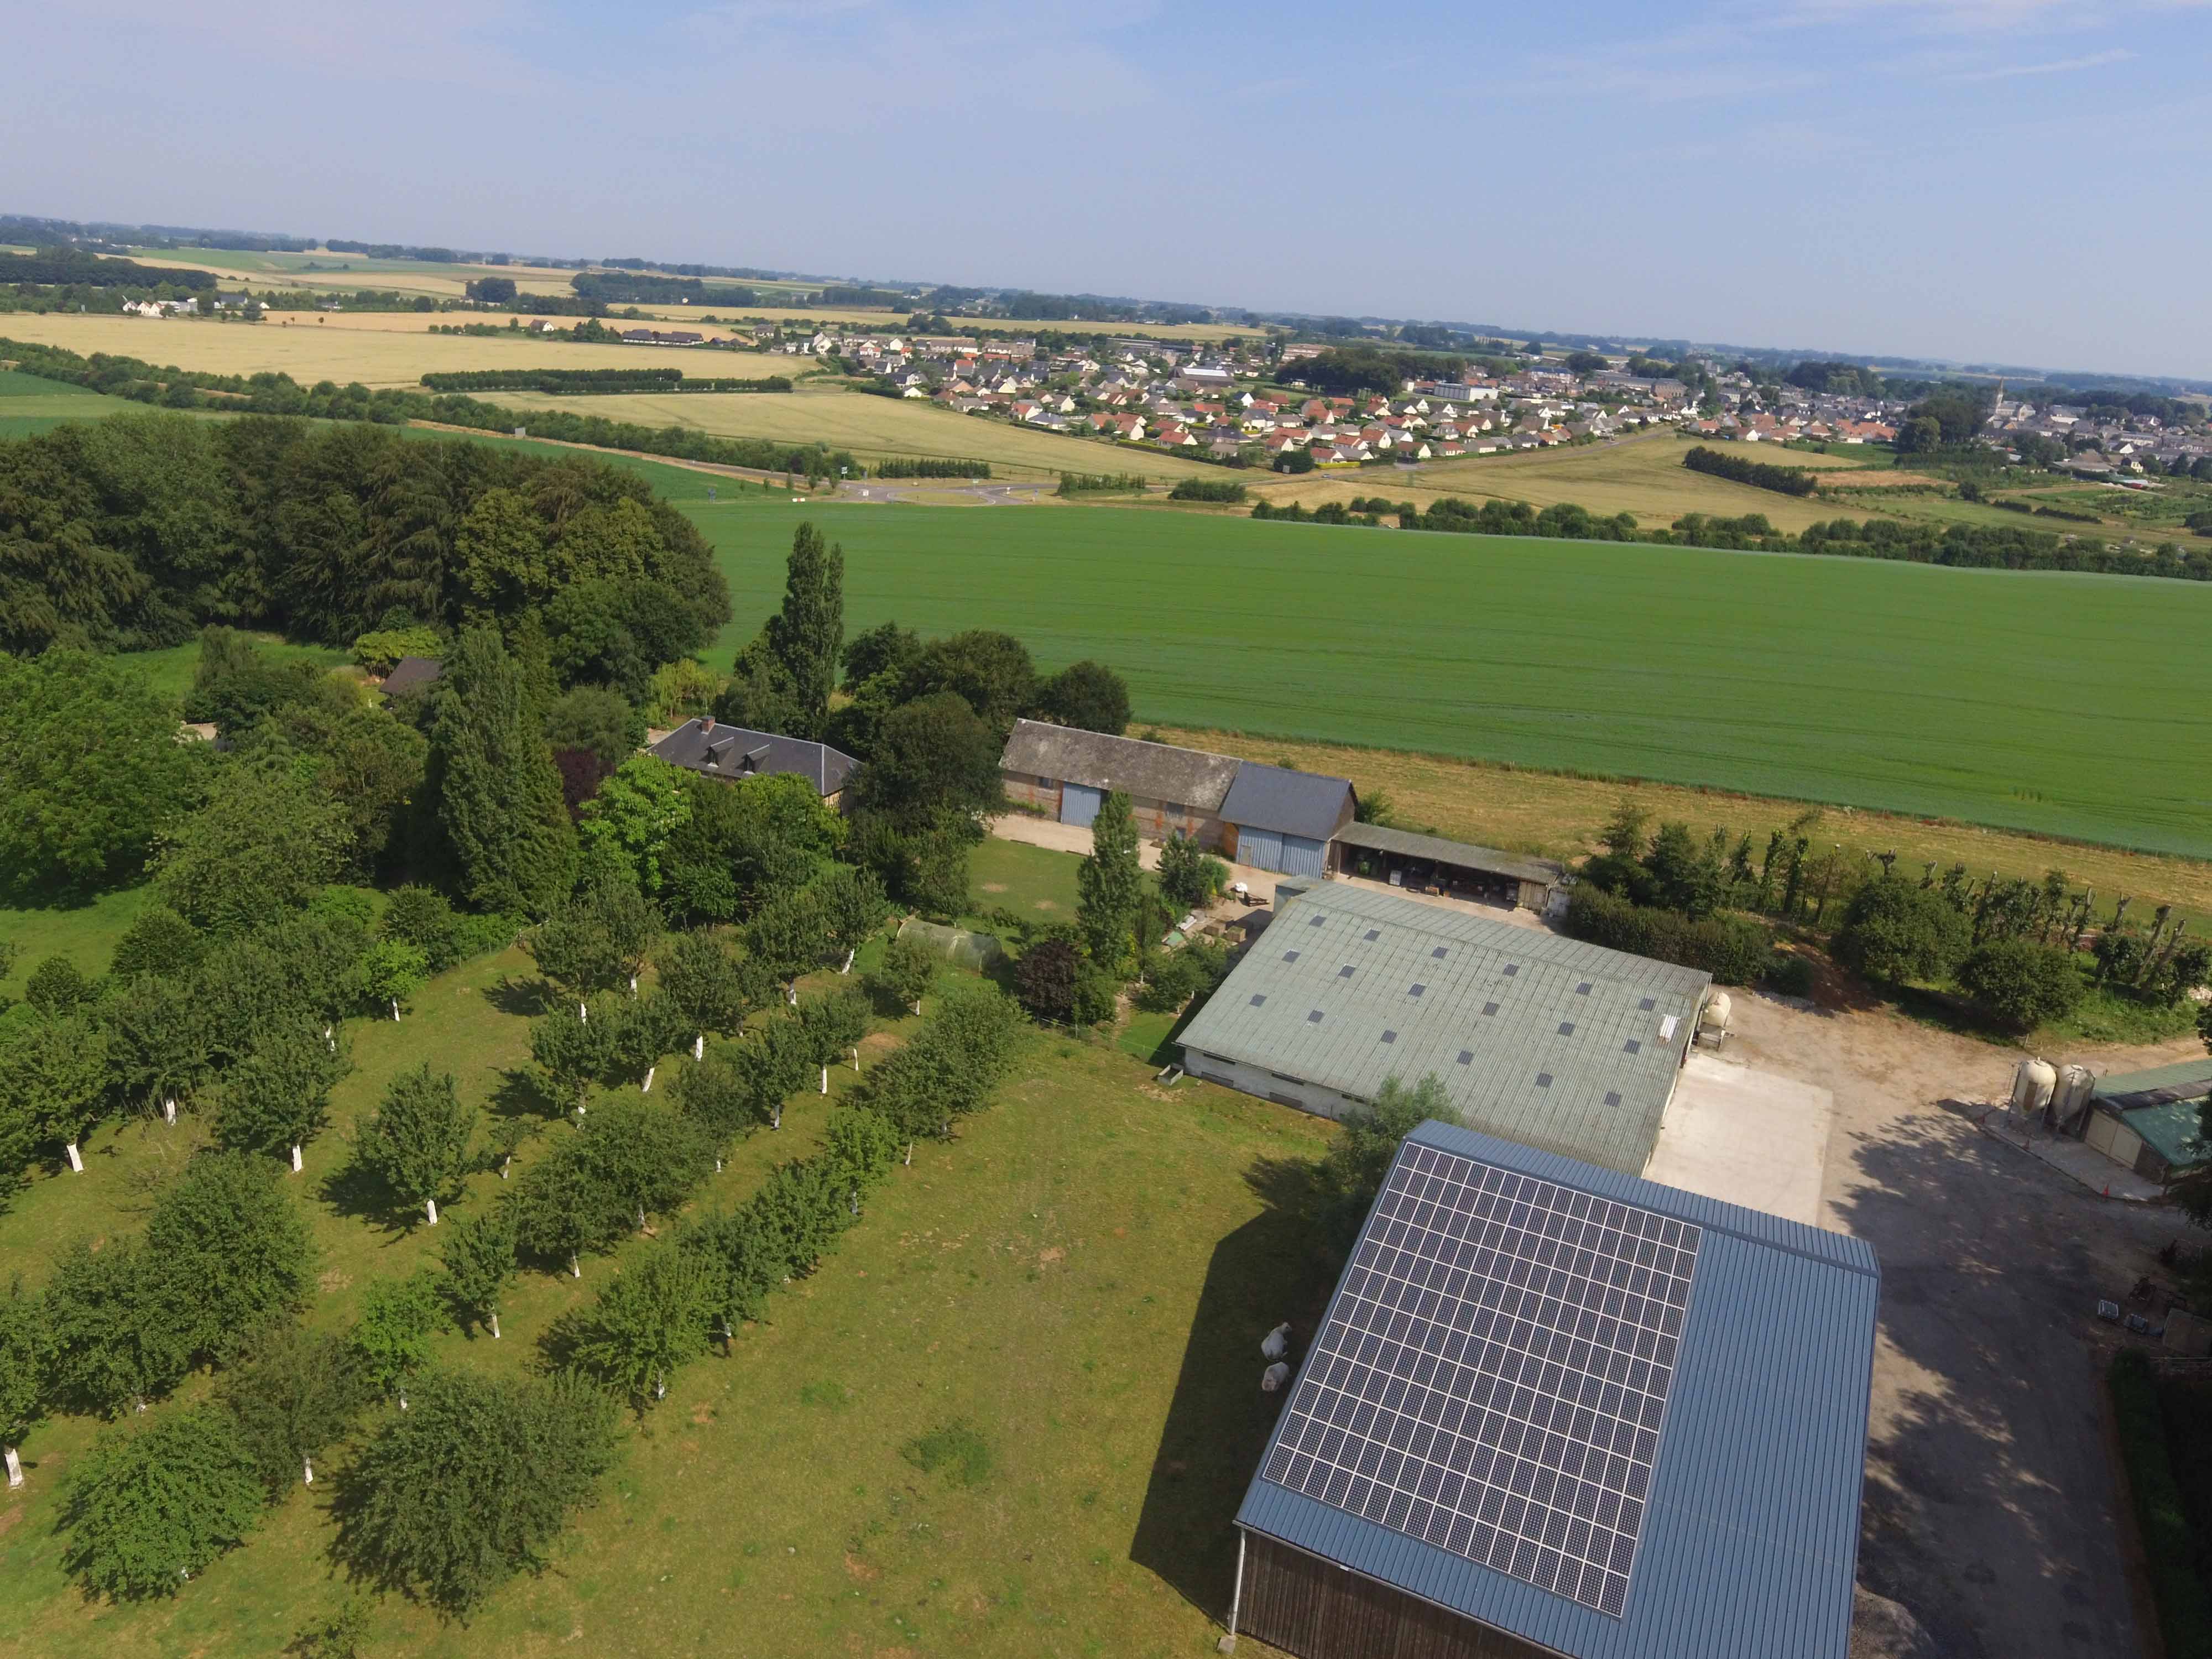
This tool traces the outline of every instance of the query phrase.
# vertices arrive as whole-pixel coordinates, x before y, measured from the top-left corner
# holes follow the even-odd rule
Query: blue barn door
[[[1285,834],[1281,840],[1281,860],[1274,867],[1283,873],[1318,878],[1325,874],[1326,842]]]
[[[1279,872],[1284,870],[1284,836],[1279,832],[1247,826],[1238,826],[1237,860],[1259,869]]]
[[[1080,827],[1087,827],[1093,823],[1103,800],[1103,790],[1072,782],[1063,782],[1060,819],[1062,823]]]

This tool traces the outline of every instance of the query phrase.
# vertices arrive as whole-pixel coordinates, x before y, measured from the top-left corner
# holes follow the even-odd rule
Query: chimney
[[[715,724],[714,716],[710,714],[700,717],[697,723],[699,731],[704,735],[711,736]]]

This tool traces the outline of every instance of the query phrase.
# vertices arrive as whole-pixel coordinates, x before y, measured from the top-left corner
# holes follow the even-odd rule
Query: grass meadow
[[[27,374],[17,370],[0,369],[0,439],[34,435],[70,420],[94,420],[134,408],[129,401]]]
[[[684,507],[719,549],[739,617],[708,655],[724,664],[780,599],[791,522],[803,510],[845,548],[848,629],[892,618],[933,633],[987,625],[1018,634],[1048,666],[1097,656],[1129,677],[1140,720],[1486,760],[1942,817],[2201,858],[2212,853],[2212,714],[2197,692],[2194,659],[2166,645],[2212,623],[2212,589],[2198,584],[2088,575],[1970,571],[1862,560],[1336,528],[1103,508],[950,514],[902,506],[776,506],[744,501]]]
[[[648,1656],[685,1652],[1174,1656],[1201,1652],[1225,1601],[1234,1547],[1230,1522],[1270,1421],[1272,1401],[1257,1391],[1259,1338],[1281,1317],[1310,1320],[1328,1285],[1310,1231],[1281,1206],[1328,1127],[1303,1115],[1202,1085],[1162,1091],[1142,1063],[1109,1046],[1037,1037],[994,1104],[948,1143],[923,1143],[816,1273],[787,1289],[733,1346],[678,1373],[665,1401],[633,1425],[621,1466],[554,1550],[550,1571],[511,1583],[463,1627],[389,1596],[376,1603],[367,1651],[472,1659],[569,1652]],[[181,1653],[275,1656],[343,1598],[328,1563],[328,1503],[344,1453],[272,1512],[252,1538],[167,1602],[125,1608],[85,1601],[62,1576],[54,1520],[68,1471],[99,1429],[72,1418],[40,1425],[24,1445],[28,1485],[0,1498],[0,1649],[54,1659],[144,1659]],[[490,1114],[532,1109],[520,1073],[535,985],[526,957],[513,951],[441,975],[403,1021],[352,1024],[356,1070],[294,1188],[313,1222],[322,1267],[310,1322],[342,1328],[372,1278],[406,1273],[434,1259],[434,1231],[365,1203],[339,1178],[356,1122],[397,1072],[427,1058]],[[38,1279],[59,1248],[139,1228],[150,1190],[200,1133],[189,1116],[179,1127],[104,1127],[88,1144],[86,1175],[43,1174],[0,1217],[0,1256]],[[538,1364],[539,1335],[620,1271],[643,1240],[586,1263],[584,1279],[526,1272],[502,1311],[503,1340],[446,1334],[440,1362],[507,1372]],[[773,1162],[812,1150],[828,1104],[802,1094],[779,1133],[744,1140],[698,1201],[722,1205],[744,1198]],[[982,1452],[951,1473],[921,1468],[914,1443],[950,1429]],[[449,1213],[462,1217],[498,1189],[488,1173]]]

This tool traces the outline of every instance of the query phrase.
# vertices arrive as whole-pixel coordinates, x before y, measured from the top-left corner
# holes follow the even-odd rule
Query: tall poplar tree
[[[491,912],[544,914],[566,893],[573,877],[575,836],[562,799],[560,775],[541,730],[540,714],[526,672],[491,629],[465,632],[445,662],[431,752],[430,780],[438,804],[438,818],[458,862],[463,889],[472,902]]]
[[[787,562],[786,592],[781,611],[768,622],[764,633],[769,648],[787,672],[805,729],[796,735],[816,737],[827,718],[829,696],[836,684],[843,642],[842,585],[843,559],[841,545],[829,544],[811,521],[798,526]]]
[[[1078,871],[1078,924],[1091,960],[1099,969],[1121,981],[1133,971],[1137,953],[1137,928],[1144,902],[1137,834],[1127,794],[1112,790],[1104,796],[1093,823],[1094,848]]]

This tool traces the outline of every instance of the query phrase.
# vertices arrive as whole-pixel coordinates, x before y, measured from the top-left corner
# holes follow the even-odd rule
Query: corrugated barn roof
[[[1849,1647],[1879,1285],[1877,1260],[1866,1243],[1433,1121],[1407,1137],[1309,1350],[1237,1518],[1241,1525],[1573,1659],[1844,1659]]]
[[[1170,745],[1113,736],[1027,720],[1018,721],[1001,757],[1002,771],[1082,784],[1213,813],[1220,807],[1241,763],[1235,758]]]
[[[1182,1047],[1369,1100],[1393,1074],[1410,1085],[1433,1073],[1464,1121],[1478,1129],[1632,1175],[1648,1162],[1710,975],[1364,886],[1328,882],[1290,900],[1179,1038]]]

